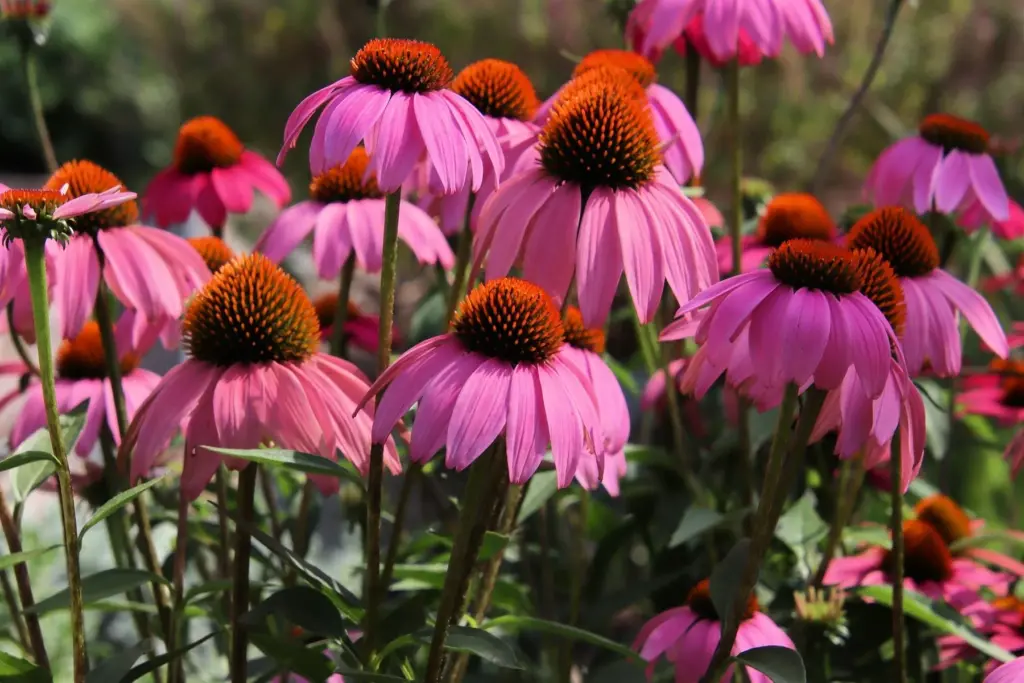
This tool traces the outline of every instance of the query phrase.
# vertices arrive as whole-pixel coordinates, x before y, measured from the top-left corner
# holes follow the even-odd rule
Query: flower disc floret
[[[919,520],[907,520],[903,525],[905,548],[904,568],[906,577],[919,584],[929,582],[945,582],[953,576],[953,559],[949,549],[942,537],[930,524]],[[894,568],[892,550],[886,552],[882,567],[891,575]]]
[[[948,546],[972,535],[971,520],[961,507],[949,497],[941,494],[936,494],[922,499],[915,508],[915,514],[917,519],[930,525],[939,535]]]
[[[687,598],[687,606],[701,618],[713,621],[720,621],[721,618],[714,606],[710,592],[710,583],[708,579],[704,579],[691,589]],[[752,595],[748,600],[746,610],[743,617],[744,621],[748,620],[760,611],[756,596]]]
[[[448,62],[437,47],[429,43],[403,39],[380,38],[369,41],[351,60],[350,75],[360,83],[377,86],[389,90],[410,93],[425,93],[447,88],[455,76]]]
[[[113,173],[90,161],[84,160],[73,160],[62,165],[46,182],[44,189],[59,192],[67,185],[67,198],[73,198],[88,194],[98,194],[115,187],[123,187],[124,183]],[[139,215],[137,201],[131,200],[110,208],[82,215],[75,222],[75,228],[77,232],[95,235],[99,230],[136,224]]]
[[[925,117],[919,125],[919,133],[921,138],[934,145],[941,147],[946,151],[957,150],[978,155],[987,153],[990,135],[984,128],[975,122],[970,120],[944,113],[937,113]]]
[[[906,319],[906,308],[903,289],[892,267],[881,255],[871,248],[855,251],[857,268],[862,280],[860,291],[882,312],[898,337],[902,336]]]
[[[102,379],[107,376],[107,371],[101,335],[98,324],[94,321],[88,321],[75,338],[63,340],[57,350],[56,365],[56,375],[62,380]],[[140,359],[135,353],[127,353],[120,358],[120,368],[122,375],[127,375],[138,367]]]
[[[501,118],[528,121],[532,119],[539,105],[535,89],[526,74],[515,64],[497,59],[486,59],[474,63],[463,69],[455,79],[451,87],[453,91],[464,98],[486,116],[493,118]]]
[[[203,236],[188,239],[189,244],[200,254],[211,273],[216,273],[226,264],[235,258],[235,253],[221,238],[214,236]]]
[[[384,196],[378,186],[375,176],[367,173],[369,158],[364,148],[358,147],[352,153],[346,163],[332,168],[314,177],[309,186],[309,194],[311,199],[322,203],[345,202],[362,199],[378,199]]]
[[[216,168],[229,168],[238,164],[244,151],[244,146],[234,132],[218,118],[210,116],[200,116],[185,122],[180,128],[173,155],[173,164],[180,173],[190,175],[208,172]]]
[[[585,56],[574,69],[573,78],[579,77],[597,67],[606,66],[616,67],[624,70],[628,73],[645,89],[655,83],[657,79],[657,74],[653,63],[643,56],[633,51],[612,49],[595,50]]]
[[[262,254],[253,254],[236,259],[225,265],[195,297],[186,313],[183,326],[183,343],[193,358],[221,367],[245,364],[303,362],[316,353],[320,337],[315,309],[298,283]]]
[[[605,332],[599,328],[586,327],[581,312],[576,306],[568,306],[562,319],[565,343],[573,347],[597,354],[604,354],[606,341]]]
[[[937,247],[927,227],[911,212],[901,207],[885,207],[868,213],[855,223],[848,236],[847,244],[850,249],[872,248],[883,256],[892,266],[899,277],[918,277],[929,274],[939,266],[940,259]]]
[[[831,243],[801,239],[787,241],[773,252],[768,259],[768,266],[775,278],[795,289],[805,288],[824,291],[837,295],[851,294],[860,290],[863,283],[861,274],[858,269],[856,255]]]
[[[315,299],[313,303],[314,308],[321,331],[332,326],[337,313],[338,295],[335,291],[321,296]],[[350,300],[347,304],[347,316],[350,321],[362,316],[363,312]]]
[[[836,225],[823,205],[813,195],[801,193],[783,193],[772,198],[759,222],[756,235],[759,243],[776,248],[791,239],[830,240],[836,237]]]
[[[520,363],[545,363],[556,354],[564,342],[564,332],[559,312],[552,299],[543,289],[529,282],[513,278],[504,278],[488,282],[475,288],[461,304],[453,325],[453,332],[465,350],[505,361],[513,365]]]

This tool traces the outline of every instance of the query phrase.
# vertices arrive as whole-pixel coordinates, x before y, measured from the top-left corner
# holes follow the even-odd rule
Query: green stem
[[[813,388],[807,391],[796,429],[791,431],[792,416],[797,404],[799,388],[791,383],[786,389],[779,411],[778,420],[770,449],[768,466],[755,519],[748,559],[735,594],[731,612],[723,622],[721,639],[701,683],[708,683],[719,680],[724,672],[750,597],[756,586],[761,566],[774,534],[785,498],[800,468],[809,437],[825,399],[825,392]]]
[[[19,644],[23,650],[28,651],[32,646],[30,636],[25,622],[23,618],[15,591],[6,570],[0,571],[0,588],[2,588],[7,609],[10,620]]]
[[[742,124],[740,112],[740,64],[738,58],[727,67],[728,86],[728,113],[732,144],[732,168],[731,185],[732,207],[729,230],[731,241],[733,274],[741,273],[742,249],[743,199],[742,188]]]
[[[570,556],[571,570],[569,575],[570,601],[568,626],[574,627],[578,625],[584,577],[586,573],[586,554],[585,547],[586,521],[589,505],[589,491],[581,489],[579,495],[579,501],[577,509],[568,512],[568,522],[570,537]],[[573,660],[573,640],[564,639],[559,654],[561,674],[558,680],[567,681],[571,679]]]
[[[241,616],[249,610],[249,569],[251,550],[251,537],[247,529],[254,519],[254,503],[258,465],[250,464],[239,472],[239,478],[237,498],[239,525],[236,525],[231,623],[232,638],[231,651],[231,683],[247,683],[247,659],[248,637],[247,629],[241,621]]]
[[[894,652],[893,661],[895,673],[894,683],[906,683],[906,655],[904,641],[904,568],[905,547],[903,529],[903,488],[902,484],[903,472],[898,430],[892,440],[890,461],[891,495],[892,569],[893,598],[892,603],[892,625]]]
[[[686,53],[685,64],[685,88],[684,101],[689,112],[694,121],[697,122],[699,111],[699,100],[701,65],[701,58],[695,49],[688,49]]]
[[[470,193],[463,225],[458,240],[453,282],[448,294],[449,294],[446,311],[446,326],[450,329],[459,303],[464,295],[468,283],[470,263],[472,252],[473,233],[471,227],[471,221],[476,199],[476,193]]]
[[[293,543],[295,554],[304,559],[308,551],[309,541],[309,518],[311,511],[313,498],[316,493],[315,485],[311,481],[307,481],[303,488],[296,519]]]
[[[423,683],[439,683],[444,661],[444,646],[453,617],[463,602],[462,589],[467,583],[464,578],[475,563],[493,500],[492,496],[496,479],[502,474],[505,464],[498,456],[499,449],[492,447],[472,464],[462,499],[463,503],[446,573],[436,619]]]
[[[45,263],[44,240],[26,240],[24,244],[26,266],[28,275],[36,337],[38,360],[47,424],[53,452],[57,465],[56,469],[69,588],[74,679],[75,683],[84,683],[89,668],[86,645],[84,611],[79,560],[79,545],[73,493],[68,462],[60,426],[55,387],[55,379],[50,332],[47,278]]]
[[[364,630],[365,646],[368,653],[373,653],[379,604],[381,598],[379,581],[380,575],[380,558],[381,514],[383,479],[383,456],[384,444],[373,444],[369,456],[366,527],[366,581],[364,594],[367,602]],[[398,225],[401,199],[401,188],[386,196],[384,233],[382,250],[381,293],[378,339],[378,375],[390,365],[397,270]]]
[[[218,518],[218,544],[217,553],[219,578],[226,579],[230,577],[231,571],[230,545],[231,541],[227,515],[228,483],[228,474],[225,465],[219,465],[215,477]],[[230,614],[230,601],[225,595],[224,606],[224,614]]]
[[[344,354],[344,345],[345,339],[344,328],[348,315],[348,306],[355,265],[355,255],[353,251],[344,263],[340,276],[338,299],[332,325],[332,333],[330,343],[331,354],[341,358]]]
[[[400,545],[406,511],[414,483],[422,473],[422,465],[418,463],[412,463],[405,475],[395,511],[389,546],[380,580],[381,589],[385,591],[390,584]]]
[[[35,663],[42,668],[49,669],[50,665],[37,613],[33,611],[25,611],[35,605],[33,593],[26,563],[18,563],[13,568],[23,614]],[[4,494],[4,487],[0,486],[0,522],[9,553],[15,554],[23,551],[18,525],[14,520]],[[12,612],[12,618],[18,614],[16,610]]]
[[[813,581],[814,586],[821,587],[826,573],[842,538],[842,534],[853,512],[859,492],[864,480],[866,472],[861,455],[858,454],[855,458],[844,460],[840,476],[839,492],[836,498],[836,508],[823,556]]]
[[[21,49],[21,56],[25,79],[32,111],[33,121],[38,134],[45,162],[50,173],[56,172],[58,164],[46,122],[38,84],[37,67],[34,50],[31,44],[22,44]]]
[[[921,630],[921,623],[913,619],[907,619],[909,673],[910,680],[916,683],[925,683],[926,679],[926,670],[924,658],[924,645]]]
[[[746,509],[752,508],[755,494],[755,483],[750,422],[750,410],[751,404],[747,398],[740,396],[738,410],[738,435],[741,500],[743,505]]]
[[[172,624],[167,647],[168,651],[174,651],[181,641],[184,619],[184,579],[187,559],[186,554],[187,549],[188,527],[187,519],[188,515],[189,503],[185,496],[179,495],[179,501],[177,517],[177,536],[173,564],[174,607]],[[168,683],[184,683],[185,679],[184,666],[184,657],[179,657],[170,664]]]
[[[20,359],[25,365],[32,376],[39,376],[39,371],[32,360],[24,343],[19,334],[17,333],[14,320],[14,303],[13,300],[6,306],[6,318],[10,337],[15,350]]]

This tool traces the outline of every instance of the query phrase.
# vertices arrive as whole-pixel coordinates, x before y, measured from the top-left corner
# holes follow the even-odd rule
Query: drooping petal
[[[513,369],[508,396],[506,436],[509,481],[516,484],[523,484],[535,473],[543,459],[549,438],[543,413],[542,400],[537,368],[531,364],[522,363]]]
[[[259,239],[254,247],[254,251],[262,253],[275,263],[281,263],[309,234],[313,229],[317,215],[323,206],[320,202],[308,201],[302,201],[282,211]]]
[[[512,371],[508,365],[493,359],[486,359],[467,379],[456,400],[448,430],[445,462],[447,467],[461,471],[470,465],[495,441],[505,428]]]
[[[67,339],[76,336],[90,316],[95,304],[101,274],[99,261],[92,240],[85,237],[73,237],[62,252],[54,260],[61,273],[54,285],[54,304],[60,310],[62,326],[62,336]]]
[[[611,191],[598,187],[589,197],[583,211],[577,245],[577,280],[580,309],[585,324],[592,327],[602,327],[607,317],[623,270],[622,259],[617,232],[612,222],[613,218],[614,204]]]

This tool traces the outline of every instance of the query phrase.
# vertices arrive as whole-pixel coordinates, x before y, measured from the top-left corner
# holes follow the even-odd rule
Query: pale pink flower
[[[319,277],[323,279],[336,279],[349,257],[354,255],[356,266],[364,272],[375,273],[381,271],[384,231],[385,201],[372,172],[368,170],[370,160],[363,148],[356,148],[345,164],[331,169],[314,178],[310,186],[310,199],[298,203],[282,212],[259,239],[254,249],[278,264],[312,232],[313,236],[313,257]],[[421,264],[439,264],[447,270],[454,265],[454,256],[445,238],[433,220],[419,207],[403,201],[399,213],[398,236],[412,251]]]
[[[381,189],[387,194],[396,191],[410,178],[417,164],[425,159],[437,181],[436,189],[439,193],[452,194],[468,184],[472,190],[479,190],[488,172],[500,178],[505,161],[492,131],[478,110],[448,88],[454,76],[446,59],[435,46],[417,41],[387,38],[370,40],[351,60],[350,75],[306,97],[287,120],[283,146],[277,160],[280,166],[288,150],[294,147],[301,131],[321,107],[325,107],[315,129],[309,153],[310,169],[315,176],[345,162],[362,140],[370,157],[369,170],[375,173]]]
[[[976,123],[947,114],[931,114],[920,123],[918,135],[902,139],[884,150],[871,169],[865,182],[865,193],[877,206],[898,205],[913,207],[919,215],[932,210],[949,214],[968,208],[975,203],[980,204],[981,214],[997,221],[1009,219],[1009,200],[995,164],[987,152],[989,133]]]
[[[357,408],[357,403],[369,387],[366,377],[349,362],[318,352],[320,334],[314,307],[298,284],[262,255],[256,254],[237,258],[223,267],[193,299],[184,318],[184,345],[191,357],[168,373],[139,408],[119,452],[122,459],[131,456],[131,480],[145,474],[179,427],[185,432],[185,452],[181,486],[186,498],[196,499],[222,462],[235,469],[242,469],[249,463],[211,451],[204,447],[252,449],[265,444],[312,453],[336,461],[339,451],[365,474],[367,470],[373,407]],[[401,469],[394,443],[388,438],[383,457],[392,473]],[[337,491],[338,479],[315,475],[314,480],[325,494]]]
[[[536,285],[522,280],[504,278],[479,285],[463,300],[450,333],[426,340],[406,352],[378,378],[360,404],[365,404],[383,390],[372,429],[374,442],[382,442],[408,410],[419,402],[410,444],[410,460],[423,463],[445,446],[446,466],[460,471],[469,466],[504,434],[510,482],[522,485],[538,470],[550,443],[560,488],[570,485],[582,459],[596,458],[599,480],[603,475],[605,438],[595,388],[587,375],[567,356],[560,313],[549,296]]]

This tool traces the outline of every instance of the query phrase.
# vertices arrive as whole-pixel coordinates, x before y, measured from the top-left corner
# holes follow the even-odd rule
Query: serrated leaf
[[[536,472],[531,479],[530,484],[524,496],[517,519],[517,525],[521,525],[541,508],[553,496],[557,489],[556,471]]]
[[[775,683],[806,683],[807,679],[805,667],[800,654],[794,650],[779,646],[765,646],[747,650],[736,655],[733,659],[766,675]]]
[[[674,548],[703,533],[714,528],[724,521],[726,517],[714,510],[691,505],[686,511],[668,543],[668,548]]]
[[[338,638],[346,633],[345,625],[337,609],[331,600],[320,591],[308,586],[294,586],[281,589],[268,597],[241,618],[246,624],[263,625],[269,617],[275,616],[283,619],[290,624],[301,627],[305,631],[317,635]]]
[[[710,598],[719,616],[731,614],[737,591],[749,557],[751,539],[743,538],[735,544],[723,560],[716,565],[710,575],[709,584]]]
[[[353,480],[361,486],[365,487],[365,483],[360,477],[353,477],[351,471],[324,457],[293,450],[283,449],[234,449],[214,447],[206,447],[211,451],[265,465],[285,467],[292,470],[309,474],[330,476],[335,478]]]
[[[82,527],[79,533],[80,542],[88,530],[115,513],[149,489],[162,482],[162,477],[147,481],[132,488],[118,494],[99,507],[88,521]]]
[[[82,578],[81,583],[84,603],[88,604],[100,601],[106,598],[122,594],[140,586],[155,582],[169,585],[166,579],[141,569],[125,568],[112,568]],[[69,589],[65,588],[25,610],[27,612],[43,613],[54,610],[67,608],[71,605]]]
[[[148,641],[145,640],[133,646],[120,651],[95,665],[88,673],[86,677],[86,683],[113,683],[121,680],[131,671],[137,660],[148,652]]]
[[[0,556],[0,570],[5,570],[17,564],[28,561],[37,557],[44,555],[62,547],[61,545],[55,545],[49,547]]]

